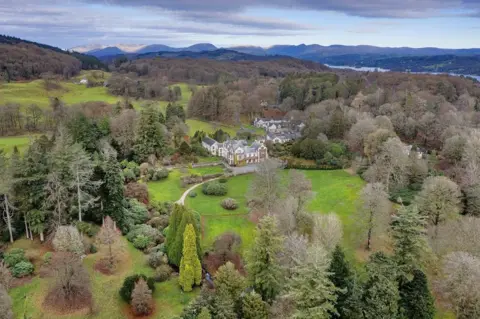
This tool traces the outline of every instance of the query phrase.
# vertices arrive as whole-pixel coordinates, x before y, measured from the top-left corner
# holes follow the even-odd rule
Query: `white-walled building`
[[[266,146],[261,142],[257,141],[250,145],[244,140],[229,140],[223,143],[220,143],[209,137],[205,137],[202,141],[203,147],[207,149],[212,155],[224,158],[229,165],[236,166],[258,163],[263,161],[268,158],[268,152]]]

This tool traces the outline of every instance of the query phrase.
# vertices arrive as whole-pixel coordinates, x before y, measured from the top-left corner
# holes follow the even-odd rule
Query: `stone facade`
[[[203,147],[207,149],[212,155],[222,157],[230,166],[238,166],[259,163],[268,158],[268,154],[266,146],[261,141],[257,141],[250,145],[244,140],[229,140],[223,143],[220,143],[208,137],[205,137],[202,142]]]

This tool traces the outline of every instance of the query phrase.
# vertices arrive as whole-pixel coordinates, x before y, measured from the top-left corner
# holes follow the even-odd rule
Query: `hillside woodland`
[[[48,72],[62,77],[67,79],[77,74],[82,69],[96,69],[105,68],[104,64],[94,57],[74,52],[70,53],[54,47],[7,36],[0,35],[0,77],[4,81],[12,81],[38,79],[43,74]]]

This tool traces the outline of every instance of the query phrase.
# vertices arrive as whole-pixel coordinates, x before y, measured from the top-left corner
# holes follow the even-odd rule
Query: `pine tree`
[[[261,296],[254,291],[252,291],[244,296],[242,300],[242,318],[247,319],[268,319],[268,311],[267,304],[262,300]]]
[[[396,318],[398,311],[399,292],[396,280],[397,275],[394,262],[383,253],[376,253],[371,256],[369,263],[367,265],[367,274],[368,278],[364,288],[364,292],[362,297],[363,307],[363,314],[365,318],[379,319],[384,318]]]
[[[132,292],[132,298],[131,303],[134,313],[138,315],[147,315],[151,313],[152,309],[152,292],[149,288],[146,282],[142,277],[135,284],[135,286]]]
[[[166,241],[167,253],[169,260],[172,264],[177,264],[173,262],[174,256],[179,254],[174,250],[176,237],[178,230],[180,224],[183,216],[183,205],[175,204],[172,212],[170,215],[169,221],[168,232],[166,237]]]
[[[178,210],[173,220],[174,224],[171,230],[169,228],[169,235],[167,238],[168,252],[167,250],[170,263],[179,266],[182,255],[183,245],[183,236],[185,229],[188,224],[191,224],[194,228],[196,235],[197,254],[200,259],[201,255],[201,252],[198,222],[195,217],[193,212],[182,205],[176,205],[173,211]],[[176,224],[179,215],[181,217],[180,222]],[[173,241],[169,241],[173,238]]]
[[[407,207],[402,206],[399,210],[396,216],[394,216],[392,224],[392,235],[395,255],[394,258],[399,268],[400,274],[410,280],[413,271],[418,268],[421,268],[428,246],[426,238],[426,218],[418,213],[418,209],[416,205],[411,205]]]
[[[224,289],[231,295],[234,300],[238,299],[246,287],[246,283],[245,279],[235,268],[234,264],[230,262],[225,263],[227,264],[220,266],[215,275],[215,287]]]
[[[147,160],[150,155],[160,156],[163,154],[165,145],[164,138],[165,127],[160,122],[160,117],[159,115],[160,111],[153,106],[149,105],[141,111],[140,117],[138,121],[135,146],[134,147],[135,154],[138,162],[143,162]]]
[[[263,301],[271,301],[277,296],[281,288],[282,270],[278,258],[279,253],[283,248],[283,240],[278,231],[275,218],[272,216],[266,216],[260,221],[256,231],[255,243],[252,248],[248,253],[247,258],[247,267],[250,281],[253,287],[262,297]]]
[[[213,304],[214,310],[213,317],[220,319],[236,319],[237,315],[235,311],[235,305],[234,301],[231,297],[230,293],[224,289],[217,289],[216,292]]]
[[[309,248],[306,261],[298,266],[293,270],[293,274],[287,284],[287,296],[293,300],[296,308],[292,318],[301,319],[323,319],[330,318],[330,313],[336,313],[335,306],[337,297],[336,294],[338,290],[330,280],[329,275],[327,271],[329,264],[327,253],[321,245],[315,245]]]
[[[404,318],[413,319],[433,319],[435,316],[435,308],[434,299],[429,289],[427,277],[422,271],[417,269],[413,271],[413,279],[410,281],[400,285],[399,289],[400,291],[400,299],[401,313]]]
[[[346,260],[345,255],[341,247],[337,245],[335,249],[332,254],[332,259],[328,271],[330,273],[329,278],[335,286],[339,289],[337,292],[337,298],[336,307],[338,314],[332,314],[333,317],[338,318],[349,318],[347,314],[348,308],[348,299],[352,296],[354,281],[352,268],[348,261]]]
[[[200,262],[198,258],[197,252],[196,241],[196,237],[194,228],[192,224],[188,224],[185,229],[184,235],[183,252],[180,264],[179,282],[183,290],[187,292],[192,290],[192,285],[198,285],[201,283],[202,275],[202,270]]]
[[[203,307],[201,310],[200,314],[198,315],[197,319],[212,319],[212,317],[210,311],[207,309],[209,308]]]
[[[126,225],[126,220],[124,212],[124,183],[120,165],[114,158],[106,160],[103,166],[103,179],[104,183],[100,186],[101,206],[102,219],[105,216],[110,216],[115,221],[117,226],[121,229],[123,233],[128,232],[129,225]]]

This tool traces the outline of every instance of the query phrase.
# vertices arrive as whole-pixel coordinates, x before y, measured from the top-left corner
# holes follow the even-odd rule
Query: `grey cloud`
[[[322,11],[334,11],[344,13],[348,15],[366,17],[412,18],[417,18],[441,15],[441,11],[445,9],[474,9],[480,7],[477,0],[232,0],[228,1],[220,0],[134,0],[82,0],[91,3],[100,3],[108,5],[139,6],[144,6],[157,7],[175,11],[198,12],[238,12],[247,8],[254,7],[273,7],[291,9],[304,9]]]

